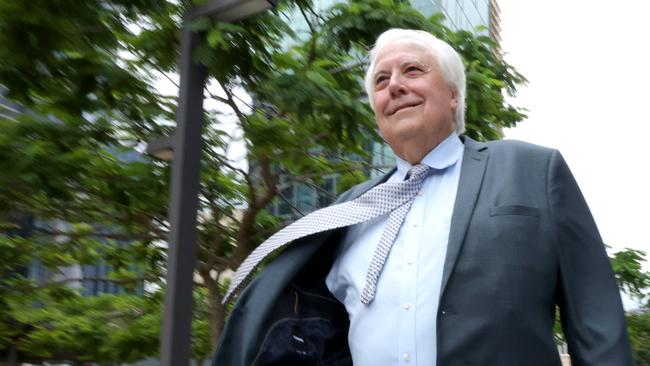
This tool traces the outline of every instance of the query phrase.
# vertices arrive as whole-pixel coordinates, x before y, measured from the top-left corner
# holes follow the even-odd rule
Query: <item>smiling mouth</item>
[[[401,106],[396,109],[391,113],[388,114],[391,115],[395,114],[400,111],[403,110],[414,107],[418,106],[422,103],[415,103],[411,104],[408,104]]]

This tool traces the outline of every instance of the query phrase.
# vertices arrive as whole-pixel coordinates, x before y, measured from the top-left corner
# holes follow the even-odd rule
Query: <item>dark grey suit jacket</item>
[[[560,312],[574,366],[633,365],[620,297],[604,246],[584,199],[564,160],[557,151],[517,141],[479,142],[462,136],[465,147],[457,196],[452,219],[440,297],[437,334],[438,366],[473,365],[480,366],[561,365],[552,332],[557,305]],[[296,241],[271,263],[240,297],[224,331],[212,365],[351,365],[347,341],[348,319],[344,307],[331,296],[324,283],[345,230],[333,230]],[[352,200],[389,177],[390,173],[383,177],[363,183],[342,195],[338,201]]]

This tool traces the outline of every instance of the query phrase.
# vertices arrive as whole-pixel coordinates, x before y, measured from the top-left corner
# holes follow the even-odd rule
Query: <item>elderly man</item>
[[[633,365],[619,294],[605,250],[586,204],[564,160],[557,151],[516,141],[482,143],[460,135],[464,130],[465,77],[461,58],[449,45],[423,31],[392,29],[380,35],[372,52],[365,84],[380,132],[398,157],[396,168],[387,175],[355,187],[342,195],[336,204],[306,216],[269,238],[243,263],[233,279],[227,300],[246,286],[259,262],[269,253],[287,247],[242,294],[231,315],[215,357],[214,365],[434,365],[443,366],[466,365],[561,365],[553,336],[554,315],[558,307],[574,365]]]

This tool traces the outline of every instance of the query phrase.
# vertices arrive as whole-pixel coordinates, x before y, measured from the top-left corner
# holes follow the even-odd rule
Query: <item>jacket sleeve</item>
[[[594,221],[585,201],[566,163],[558,151],[553,151],[549,164],[547,177],[548,201],[557,249],[559,265],[559,280],[556,300],[560,310],[563,328],[568,344],[573,366],[633,365],[632,357],[620,295],[607,253]]]

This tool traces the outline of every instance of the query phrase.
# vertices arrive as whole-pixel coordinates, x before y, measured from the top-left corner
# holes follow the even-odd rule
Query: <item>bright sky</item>
[[[616,250],[626,247],[650,251],[650,164],[645,147],[650,136],[650,91],[650,43],[647,23],[650,12],[650,2],[645,0],[598,1],[577,0],[567,1],[553,0],[541,1],[497,0],[501,9],[502,29],[502,47],[506,53],[506,60],[528,78],[530,84],[520,90],[513,104],[527,108],[529,118],[517,127],[506,131],[506,138],[517,139],[559,149],[567,161],[586,198],[605,242]]]

